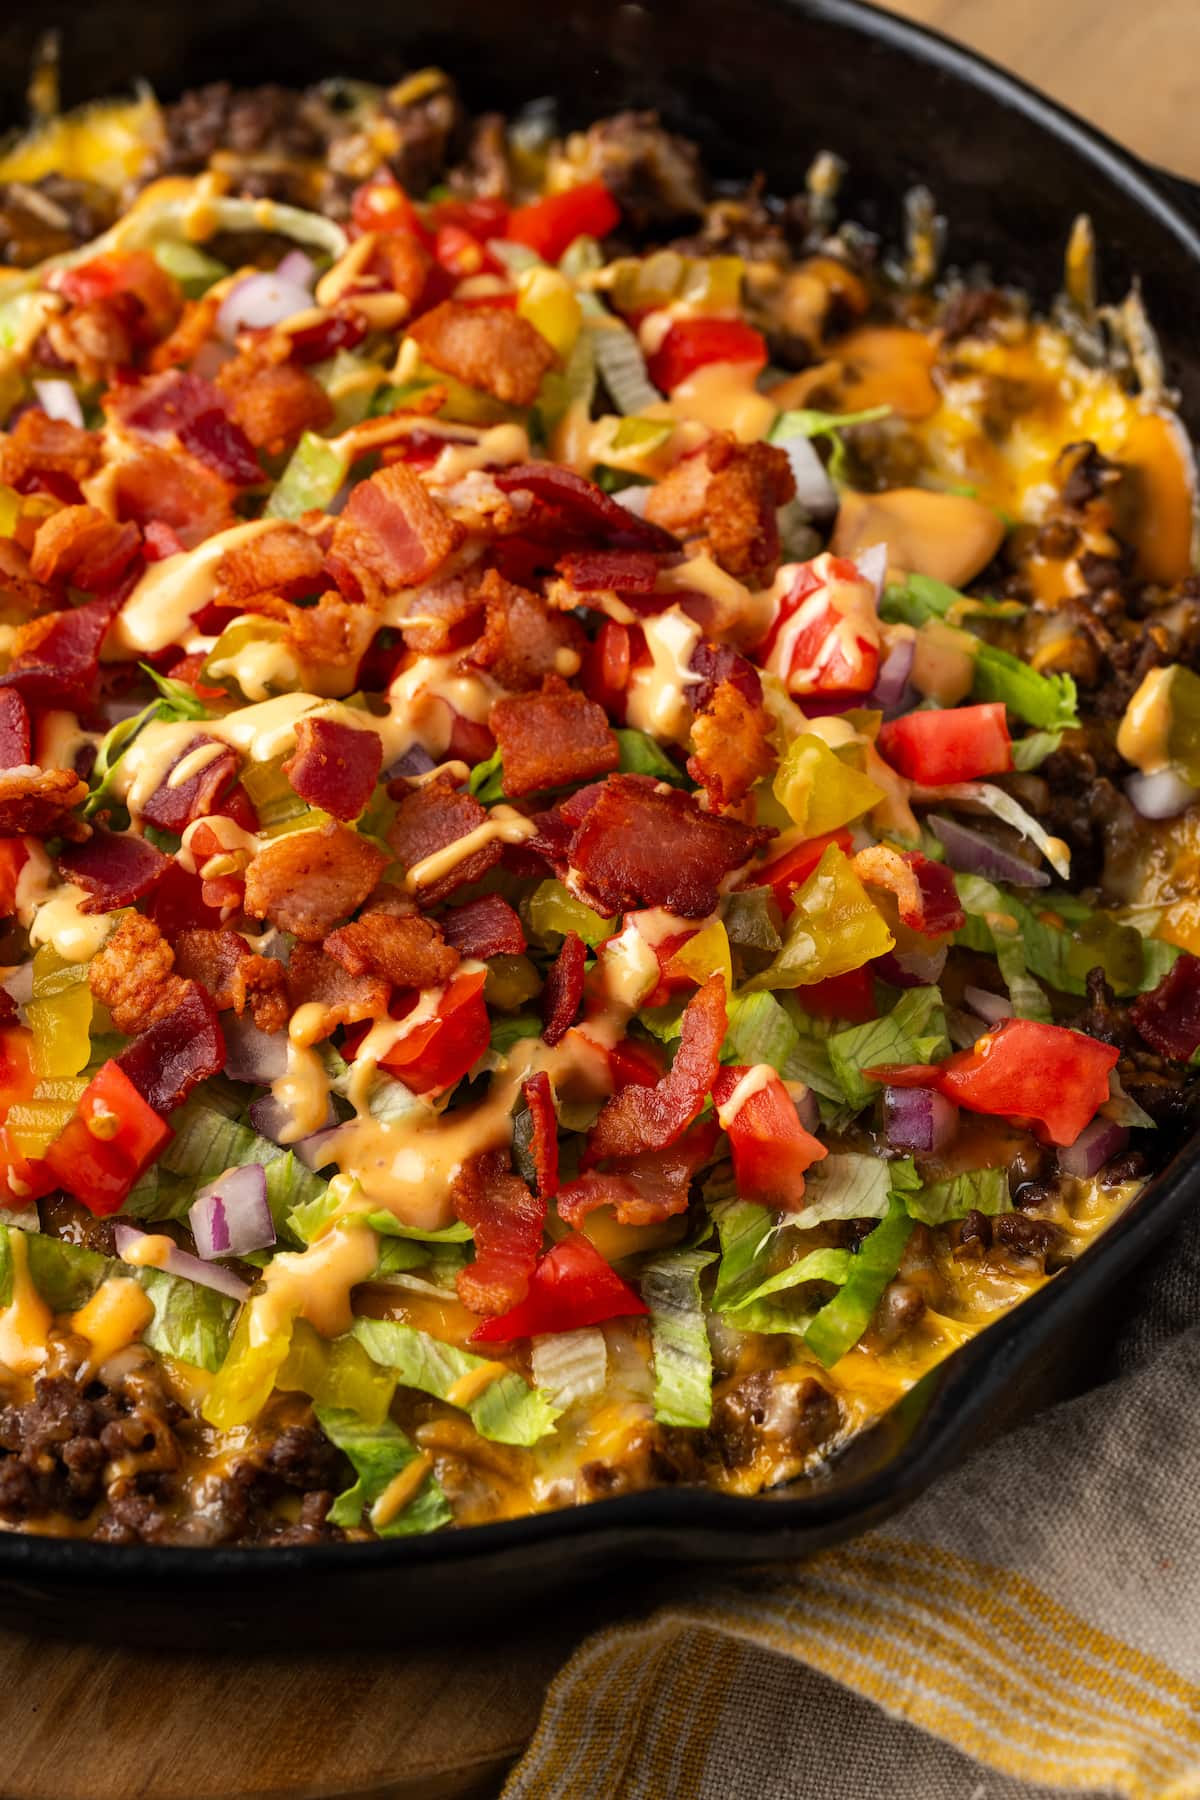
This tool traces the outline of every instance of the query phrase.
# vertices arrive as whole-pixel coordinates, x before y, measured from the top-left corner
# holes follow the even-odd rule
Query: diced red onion
[[[886,581],[888,569],[888,550],[885,542],[869,546],[853,559],[861,578],[873,587],[877,604],[881,598]]]
[[[784,451],[787,456],[795,482],[797,501],[810,518],[828,517],[837,511],[838,501],[836,490],[811,438],[800,435],[776,441],[775,447]]]
[[[258,1134],[281,1146],[291,1149],[299,1141],[296,1136],[296,1121],[292,1110],[268,1092],[252,1104],[249,1110],[249,1118]],[[335,1116],[330,1103],[325,1125],[333,1125]]]
[[[227,1053],[224,1072],[236,1080],[266,1086],[285,1074],[287,1066],[287,1033],[268,1034],[255,1024],[250,1016],[228,1013],[222,1021]]]
[[[1169,768],[1149,774],[1133,774],[1126,782],[1126,793],[1137,811],[1145,818],[1155,820],[1173,818],[1185,811],[1200,795],[1200,790],[1187,783],[1175,770]]]
[[[281,260],[274,272],[276,278],[307,289],[311,292],[317,272],[316,263],[303,251],[297,248],[288,252]]]
[[[1001,1020],[1014,1016],[1012,1004],[1008,998],[974,986],[965,986],[963,992],[963,996],[969,1007],[990,1025],[998,1024]]]
[[[1128,1144],[1129,1133],[1126,1128],[1106,1118],[1096,1117],[1080,1134],[1072,1144],[1058,1150],[1057,1159],[1060,1170],[1064,1173],[1079,1178],[1091,1178]]]
[[[34,381],[33,386],[41,408],[50,418],[68,423],[78,428],[83,428],[84,420],[79,398],[70,383],[63,379],[56,378]]]
[[[271,327],[313,306],[312,294],[299,283],[280,278],[277,274],[256,273],[235,284],[222,302],[216,318],[217,334],[227,342],[233,342],[240,330]]]
[[[876,959],[873,965],[882,979],[894,986],[905,988],[933,985],[941,978],[948,955],[949,945],[943,945],[930,952],[911,950],[890,952]]]
[[[437,766],[435,758],[419,744],[413,744],[403,754],[383,775],[382,780],[388,780],[400,777],[411,777],[420,776],[428,773]]]
[[[161,1267],[164,1271],[218,1291],[239,1302],[245,1301],[249,1297],[250,1288],[230,1270],[221,1266],[205,1262],[173,1245],[162,1263],[147,1266]],[[147,1233],[137,1226],[122,1220],[115,1224],[115,1240],[118,1254],[122,1255]]]
[[[1050,884],[1051,875],[994,842],[991,838],[945,815],[929,814],[926,823],[944,846],[948,863],[959,872],[981,875],[991,880],[1000,880],[1014,886],[1039,887]]]
[[[18,1006],[27,1005],[33,998],[33,967],[31,961],[19,966],[11,971],[1,984]]]
[[[969,1011],[948,1005],[945,1009],[947,1032],[954,1049],[971,1048],[990,1027],[979,1016]]]
[[[267,1248],[276,1242],[276,1232],[268,1203],[265,1172],[260,1164],[230,1170],[200,1191],[188,1212],[188,1219],[200,1257],[206,1261],[222,1256],[240,1256],[252,1251]]]
[[[291,1147],[298,1160],[311,1171],[315,1172],[328,1165],[332,1159],[331,1145],[340,1127],[334,1127],[324,1129],[301,1140]]]
[[[894,710],[899,709],[904,699],[915,656],[915,639],[906,638],[898,641],[892,648],[879,669],[875,686],[867,702],[869,707],[882,709],[886,718],[893,715]]]
[[[885,1086],[883,1094],[885,1135],[890,1148],[927,1153],[939,1153],[947,1147],[957,1132],[958,1108],[941,1094],[929,1088],[902,1088]]]
[[[819,1107],[815,1093],[803,1083],[789,1081],[786,1086],[801,1125],[811,1133],[818,1131],[820,1121]]]
[[[634,515],[644,518],[650,489],[646,484],[633,483],[613,494],[612,498]]]

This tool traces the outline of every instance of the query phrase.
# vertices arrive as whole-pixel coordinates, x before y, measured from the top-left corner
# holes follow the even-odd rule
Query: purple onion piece
[[[887,577],[888,567],[888,546],[882,542],[870,546],[857,554],[853,560],[861,578],[873,587],[877,604],[882,596]]]
[[[239,1302],[245,1301],[249,1297],[250,1288],[230,1270],[219,1265],[206,1262],[174,1245],[162,1262],[151,1265],[164,1271],[218,1291]],[[136,1225],[122,1219],[115,1224],[115,1240],[118,1254],[123,1256],[137,1241],[149,1235]]]
[[[227,1013],[221,1022],[227,1051],[225,1073],[235,1080],[266,1086],[286,1073],[287,1065],[287,1033],[282,1031],[272,1035],[262,1031],[249,1016]]]
[[[873,966],[881,979],[896,987],[907,988],[933,985],[941,978],[948,955],[949,945],[944,945],[930,952],[916,951],[891,951],[874,960]]]
[[[311,1171],[315,1172],[327,1166],[333,1160],[331,1146],[340,1128],[336,1126],[331,1128],[326,1128],[299,1141],[291,1147],[298,1160]]]
[[[249,1118],[259,1135],[283,1147],[290,1149],[299,1141],[296,1129],[296,1122],[292,1111],[269,1092],[253,1102],[249,1110]],[[335,1123],[334,1109],[330,1102],[326,1120],[326,1127]]]
[[[775,447],[784,451],[788,459],[795,483],[795,497],[808,519],[829,517],[837,511],[838,501],[837,492],[811,438],[794,436],[776,441]]]
[[[815,1093],[802,1083],[788,1082],[786,1088],[795,1108],[799,1122],[805,1130],[813,1134],[819,1129],[820,1121],[819,1105]]]
[[[235,284],[224,298],[216,316],[216,335],[232,344],[240,330],[270,327],[312,307],[313,299],[309,291],[298,283],[282,279],[276,274],[256,273]]]
[[[904,699],[915,656],[915,640],[907,638],[896,642],[879,669],[875,686],[867,702],[868,707],[881,709],[888,718]]]
[[[240,1256],[252,1251],[270,1247],[276,1241],[276,1231],[268,1203],[265,1172],[261,1165],[253,1164],[229,1171],[200,1191],[189,1210],[188,1218],[200,1257],[206,1261],[224,1255]]]
[[[288,282],[307,289],[311,292],[317,273],[316,264],[305,252],[297,248],[290,251],[281,259],[274,272],[277,279]]]
[[[1145,818],[1155,820],[1173,818],[1185,811],[1200,795],[1200,790],[1186,782],[1175,770],[1169,768],[1149,774],[1136,773],[1126,780],[1126,792],[1135,809]]]
[[[969,984],[963,991],[963,997],[969,1007],[990,1026],[1013,1016],[1013,1006],[1008,998]]]
[[[947,1147],[957,1132],[958,1108],[941,1094],[930,1088],[905,1088],[886,1086],[883,1091],[884,1129],[888,1145],[893,1149],[938,1154]]]
[[[1085,1128],[1071,1145],[1059,1149],[1057,1155],[1058,1166],[1063,1173],[1079,1178],[1091,1178],[1114,1156],[1124,1149],[1130,1139],[1128,1130],[1112,1121],[1098,1116]]]
[[[432,755],[419,744],[413,744],[404,753],[385,773],[382,779],[386,780],[402,777],[413,777],[426,774],[437,766],[436,761]]]
[[[79,398],[70,383],[64,379],[55,378],[35,381],[33,385],[41,409],[52,419],[68,423],[78,428],[83,428],[84,418]]]
[[[1049,885],[1051,875],[997,844],[990,838],[944,815],[930,814],[925,821],[943,845],[949,865],[960,872],[980,875],[992,880],[1004,881],[1013,886],[1040,887]]]

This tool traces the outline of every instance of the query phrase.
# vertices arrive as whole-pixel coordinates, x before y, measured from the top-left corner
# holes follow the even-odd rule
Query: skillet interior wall
[[[517,0],[450,0],[380,9],[376,0],[257,0],[207,0],[203,7],[146,8],[141,0],[101,0],[39,7],[17,0],[0,26],[0,121],[22,118],[24,84],[36,42],[48,26],[60,29],[65,103],[120,90],[141,74],[164,96],[218,77],[244,85],[270,79],[298,85],[334,72],[386,81],[426,61],[451,69],[474,105],[508,109],[540,94],[556,94],[568,125],[631,105],[657,107],[674,126],[700,138],[712,169],[742,176],[764,169],[776,191],[795,191],[816,148],[835,147],[851,164],[846,203],[856,217],[894,237],[901,196],[910,182],[926,180],[950,222],[949,259],[963,266],[982,261],[1047,302],[1057,286],[1067,231],[1075,212],[1089,210],[1097,228],[1106,296],[1118,297],[1138,272],[1193,427],[1200,421],[1200,310],[1195,306],[1200,240],[1170,218],[1131,161],[1117,154],[1109,172],[1097,167],[1097,149],[1046,102],[1018,89],[1019,118],[1008,81],[948,44],[849,0],[738,0],[669,0],[643,5],[584,0],[551,6]]]

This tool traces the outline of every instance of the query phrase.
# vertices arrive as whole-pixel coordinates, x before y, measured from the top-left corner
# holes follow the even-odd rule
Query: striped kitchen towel
[[[785,1572],[696,1581],[645,1620],[608,1630],[583,1643],[550,1688],[535,1738],[505,1787],[504,1800],[956,1800],[1036,1800],[1060,1792],[1141,1800],[1200,1800],[1200,1219],[1141,1282],[1115,1343],[1097,1343],[1096,1360],[1113,1378],[988,1447],[887,1526]]]

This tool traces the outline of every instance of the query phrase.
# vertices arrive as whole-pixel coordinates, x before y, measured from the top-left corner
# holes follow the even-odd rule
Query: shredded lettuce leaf
[[[708,1427],[712,1417],[712,1359],[699,1276],[717,1256],[715,1251],[692,1248],[666,1252],[643,1266],[639,1282],[642,1298],[650,1308],[655,1378],[654,1399],[655,1417],[661,1423],[689,1427]]]
[[[963,782],[948,785],[938,790],[944,798],[968,800],[984,808],[1023,837],[1031,840],[1063,880],[1070,878],[1070,850],[1063,840],[1051,836],[1033,816],[1003,789],[986,782]]]
[[[966,617],[1017,618],[1029,610],[1023,603],[968,596],[935,578],[921,575],[910,575],[903,585],[892,584],[886,589],[881,607],[881,615],[889,621],[906,623],[918,627],[933,618],[957,625]]]
[[[802,1081],[817,1093],[840,1105],[846,1098],[830,1061],[826,1040],[806,1032],[798,1021],[810,1023],[799,1009],[788,1007],[794,996],[786,994],[781,999],[767,992],[735,994],[728,1003],[727,1030],[721,1053],[722,1062],[751,1066],[764,1063],[776,1069],[786,1081]]]
[[[1062,740],[1063,732],[1059,730],[1049,731],[1036,731],[1012,742],[1012,756],[1014,768],[1021,772],[1029,772],[1036,769],[1051,755],[1058,750]]]
[[[359,1318],[351,1330],[372,1360],[398,1371],[400,1382],[454,1405],[451,1392],[463,1378],[486,1366],[488,1359],[461,1350],[403,1323]],[[467,1402],[464,1408],[480,1435],[492,1441],[528,1447],[552,1431],[560,1410],[520,1376],[510,1371],[499,1375]]]
[[[1013,921],[1028,973],[1060,992],[1084,996],[1088,968],[1105,961],[1102,947],[1091,948],[1088,941],[1094,929],[1110,923],[1075,896],[1046,890],[1039,897],[1037,911],[1015,895],[978,876],[957,874],[955,878],[959,898],[969,918],[955,940],[968,948],[1001,956],[1000,946],[1006,936],[1011,939],[1014,931],[1005,921]],[[1125,945],[1140,956],[1140,974],[1131,969],[1129,978],[1108,976],[1119,995],[1152,989],[1182,953],[1178,947],[1132,931],[1128,939],[1122,938],[1122,962]]]
[[[832,1367],[856,1344],[868,1325],[886,1285],[895,1276],[914,1224],[901,1199],[893,1195],[886,1218],[868,1235],[852,1260],[852,1266],[839,1292],[820,1310],[804,1332],[805,1343],[826,1369]]]
[[[560,1409],[564,1410],[576,1402],[603,1392],[607,1376],[607,1343],[602,1329],[596,1325],[568,1331],[537,1336],[532,1339],[531,1356],[534,1384]]]
[[[402,1430],[388,1419],[368,1424],[349,1410],[318,1406],[315,1410],[318,1423],[332,1443],[348,1457],[359,1479],[335,1499],[328,1516],[332,1523],[352,1529],[362,1526],[364,1512],[369,1516],[392,1482],[422,1454]],[[437,1477],[431,1467],[417,1490],[400,1512],[380,1525],[370,1520],[380,1538],[423,1534],[450,1524],[452,1511]]]
[[[832,1035],[826,1042],[830,1063],[848,1102],[859,1109],[867,1105],[879,1090],[879,1083],[864,1073],[865,1069],[882,1064],[931,1063],[950,1052],[942,995],[936,986],[906,989],[889,1014],[879,1019],[853,1026]]]
[[[328,1183],[299,1163],[291,1151],[265,1139],[196,1094],[172,1118],[175,1135],[151,1169],[136,1184],[122,1208],[123,1215],[142,1220],[183,1220],[199,1188],[231,1168],[259,1163],[266,1173],[267,1197],[277,1231],[294,1243],[298,1241],[288,1219],[292,1211],[308,1202],[325,1198]]]
[[[904,1204],[910,1217],[931,1226],[936,1226],[960,1219],[973,1209],[990,1216],[1011,1210],[1007,1173],[1005,1168],[985,1168],[961,1173],[943,1182],[922,1185],[904,1194]]]
[[[1018,717],[1041,731],[1057,732],[1078,727],[1077,690],[1069,674],[1041,674],[1017,657],[981,641],[976,657],[972,696],[979,701],[999,701]]]
[[[619,750],[618,772],[643,774],[676,786],[688,786],[688,779],[685,773],[660,747],[653,738],[641,730],[617,727],[614,731]]]
[[[830,1155],[812,1166],[806,1175],[805,1205],[801,1210],[785,1215],[787,1227],[806,1229],[821,1223],[838,1220],[884,1217],[887,1213],[891,1180],[889,1165],[872,1156],[851,1152]]]

